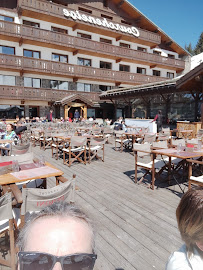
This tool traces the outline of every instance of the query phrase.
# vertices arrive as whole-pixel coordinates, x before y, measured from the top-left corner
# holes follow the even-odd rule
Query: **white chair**
[[[129,144],[132,143],[132,139],[129,139],[127,138],[124,130],[117,130],[119,131],[114,131],[115,135],[115,149],[116,151],[118,147],[119,147],[121,152],[123,151],[123,147],[129,147]],[[118,144],[119,146],[117,146]]]
[[[70,180],[63,181],[63,183],[52,188],[47,189],[27,188],[23,188],[22,191],[23,202],[21,208],[21,220],[23,226],[24,224],[25,218],[25,214],[28,212],[39,211],[45,207],[55,202],[64,201],[68,203],[74,203],[75,201],[75,175],[72,176],[74,177]]]
[[[3,257],[0,257],[0,264],[2,264],[9,267],[13,270],[15,270],[16,258],[15,246],[14,233],[14,220],[12,208],[12,200],[11,193],[6,193],[6,194],[0,197],[0,237],[5,236],[7,232],[9,234],[10,250],[9,248],[10,254],[10,259],[8,259],[8,260]],[[2,243],[0,249],[3,248]]]
[[[91,138],[87,148],[88,154],[88,159],[89,163],[95,158],[102,160],[104,163],[104,148],[106,140],[107,139],[101,138]],[[99,151],[102,151],[102,156],[99,156]]]
[[[187,159],[187,161],[189,165],[189,181],[188,188],[191,189],[191,186],[192,184],[197,185],[203,187],[203,175],[195,176],[191,175],[193,174],[192,169],[192,165],[194,164],[198,164],[199,166],[203,166],[203,161],[200,161],[191,159]]]
[[[71,165],[74,161],[78,161],[84,164],[86,164],[86,149],[87,139],[86,137],[78,136],[72,136],[70,142],[69,146],[66,148],[64,148],[62,149],[63,153],[63,162],[64,164],[68,164],[68,166],[72,166]],[[84,154],[84,160],[82,157]],[[67,160],[66,158],[67,155]]]
[[[135,183],[138,183],[136,182],[141,183],[143,181],[145,176],[150,173],[151,175],[151,183],[150,187],[154,190],[155,178],[156,174],[158,177],[162,172],[166,166],[167,161],[168,163],[168,158],[160,160],[156,159],[155,160],[151,151],[151,145],[152,144],[148,143],[143,144],[135,143],[133,145],[133,150],[135,154]],[[139,181],[139,182],[137,180],[137,171],[138,167],[140,167],[147,171],[141,178]],[[145,162],[144,158],[147,158],[151,160],[148,163],[147,161]],[[140,161],[142,158],[143,160],[143,162]],[[139,162],[138,159],[138,157],[139,158]]]

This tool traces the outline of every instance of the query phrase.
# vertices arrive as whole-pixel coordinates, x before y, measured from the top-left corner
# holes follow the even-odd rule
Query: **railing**
[[[17,70],[22,71],[47,74],[64,76],[73,78],[73,77],[86,79],[90,80],[90,79],[102,81],[118,82],[132,84],[140,84],[161,81],[166,79],[166,78],[147,75],[138,74],[134,73],[117,71],[107,69],[103,69],[76,65],[39,59],[16,56],[10,55],[0,54],[0,69],[9,69],[17,71]]]
[[[0,98],[5,99],[30,100],[54,101],[59,101],[61,100],[65,97],[69,95],[75,94],[79,94],[79,93],[84,96],[88,99],[94,102],[95,101],[99,101],[99,94],[101,93],[91,92],[83,92],[67,90],[44,89],[42,88],[34,88],[19,86],[10,86],[0,85]]]
[[[66,34],[58,33],[46,30],[36,28],[23,25],[16,24],[3,21],[0,21],[0,34],[36,41],[45,43],[49,43],[57,45],[74,49],[78,49],[85,50],[88,52],[97,52],[97,53],[116,57],[134,60],[135,61],[141,61],[144,63],[148,63],[157,64],[170,67],[181,69],[185,69],[185,64],[184,60],[174,59],[157,55],[151,53],[147,53],[130,49],[117,46],[94,41],[72,36]]]
[[[64,7],[65,6],[54,3],[46,1],[36,0],[18,0],[18,6],[23,9],[30,10],[38,13],[42,13],[48,15],[61,18],[64,18],[63,11]],[[149,31],[138,28],[138,29],[140,33],[139,39],[143,39],[143,40],[151,42],[156,44],[160,44],[161,42],[161,38],[159,34],[153,33]],[[69,8],[68,8],[70,10],[74,10]],[[101,25],[100,28],[103,28]]]

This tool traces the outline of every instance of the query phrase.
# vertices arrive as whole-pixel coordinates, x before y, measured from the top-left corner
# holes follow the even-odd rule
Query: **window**
[[[89,84],[81,83],[77,83],[77,91],[90,92],[91,90],[91,85]]]
[[[111,86],[101,85],[99,85],[99,89],[102,91],[112,90],[111,89],[113,88]]]
[[[15,80],[15,76],[4,75],[0,75],[0,85],[6,85],[15,86],[16,84]]]
[[[61,33],[68,34],[68,31],[65,29],[55,27],[51,26],[51,31]]]
[[[161,52],[159,51],[153,50],[153,54],[160,55],[161,55]]]
[[[113,17],[103,14],[101,14],[101,17],[105,18],[109,20],[113,20]]]
[[[170,79],[174,78],[174,73],[170,72],[167,72],[167,78],[171,78]]]
[[[161,75],[160,71],[156,70],[153,70],[153,75],[156,76],[160,76]]]
[[[143,47],[137,47],[137,49],[138,51],[147,52],[147,49]]]
[[[137,67],[137,73],[144,74],[146,74],[146,68]]]
[[[91,60],[89,59],[82,58],[78,58],[78,65],[89,66],[91,66]]]
[[[130,66],[126,65],[124,65],[120,64],[119,67],[119,71],[123,71],[130,72]]]
[[[100,38],[100,42],[109,43],[107,44],[112,44],[112,40],[107,39],[103,38]]]
[[[68,82],[64,81],[51,80],[50,83],[50,88],[53,89],[64,90],[68,90]]]
[[[78,10],[89,14],[92,14],[92,11],[85,8],[79,7],[78,6]]]
[[[82,33],[79,33],[78,31],[77,36],[82,38],[91,39],[91,35],[86,34]]]
[[[5,15],[0,15],[0,20],[8,21],[9,22],[13,22],[14,20],[14,18],[13,17],[3,16]]]
[[[2,46],[0,44],[0,53],[5,54],[11,55],[15,55],[15,48],[14,47]]]
[[[130,44],[120,42],[119,46],[120,44],[120,47],[129,48],[131,47]]]
[[[31,26],[36,28],[40,28],[40,24],[35,22],[24,20],[23,19],[23,24],[26,25]]]
[[[175,59],[175,55],[169,54],[168,53],[168,58]]]
[[[68,63],[68,56],[64,55],[63,55],[52,53],[52,60],[55,61],[66,63]]]
[[[29,50],[24,49],[23,53],[25,54],[22,54],[26,57],[37,58],[37,59],[42,58],[40,56],[40,52],[39,51],[35,51]]]
[[[111,69],[112,69],[112,63],[101,61],[100,62],[100,68]]]
[[[24,77],[24,85],[25,87],[29,87],[40,88],[41,86],[41,79],[36,78]]]

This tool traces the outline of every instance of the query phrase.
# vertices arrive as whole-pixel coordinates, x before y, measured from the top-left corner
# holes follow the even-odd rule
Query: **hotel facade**
[[[112,89],[125,88],[150,83],[157,83],[168,79],[172,79],[188,71],[190,66],[190,55],[138,10],[127,1],[117,0],[92,1],[42,0],[16,0],[10,1],[2,0],[0,4],[0,117],[13,118],[17,115],[26,117],[45,116],[52,107],[55,117],[72,117],[76,108],[80,110],[80,115],[86,118],[92,116],[96,118],[115,118],[122,115],[126,117],[146,117],[145,110],[144,97],[135,101],[134,106],[125,99],[116,103],[110,99],[100,99],[100,95],[105,91]],[[151,115],[161,106],[160,97],[155,97]],[[181,110],[184,99],[178,101],[178,110]]]

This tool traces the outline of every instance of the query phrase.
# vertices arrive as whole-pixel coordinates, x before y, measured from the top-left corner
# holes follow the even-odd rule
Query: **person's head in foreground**
[[[23,270],[88,270],[92,270],[97,256],[94,253],[94,235],[92,226],[84,213],[79,209],[72,205],[64,203],[55,203],[45,208],[36,214],[32,214],[30,220],[26,223],[19,236],[18,245],[20,251],[18,254],[18,269]]]
[[[167,270],[178,269],[192,269],[196,270],[203,269],[203,188],[197,188],[195,189],[191,189],[186,192],[183,196],[177,208],[176,213],[177,221],[179,230],[182,238],[185,243],[178,252],[176,252],[171,256],[167,265]]]

